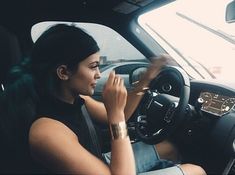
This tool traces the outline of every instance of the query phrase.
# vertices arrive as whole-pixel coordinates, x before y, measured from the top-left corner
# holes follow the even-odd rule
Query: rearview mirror
[[[147,70],[147,69],[146,65],[145,67],[139,67],[135,69],[130,73],[129,78],[130,85],[133,86],[138,83],[142,76]]]
[[[235,0],[234,0],[228,4],[226,8],[226,22],[230,23],[235,22]]]

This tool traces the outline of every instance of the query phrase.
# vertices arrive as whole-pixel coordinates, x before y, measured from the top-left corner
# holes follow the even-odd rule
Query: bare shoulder
[[[57,139],[57,137],[63,138],[64,137],[72,139],[77,139],[77,137],[73,131],[64,124],[56,120],[47,117],[43,117],[38,119],[37,119],[32,125],[29,132],[29,140],[30,142],[38,140],[40,140],[40,138],[43,138],[44,142],[47,139],[53,139],[53,138]]]
[[[108,168],[102,161],[98,159],[88,151],[80,144],[78,139],[75,133],[62,123],[58,121],[45,117],[37,120],[33,123],[30,129],[29,136],[29,144],[32,157],[37,161],[43,165],[48,168],[53,172],[69,174],[95,174],[98,172],[104,172],[101,174],[111,174]],[[90,162],[93,162],[95,166],[92,169],[90,166]]]
[[[57,167],[63,167],[63,163],[67,161],[65,159],[60,157],[58,153],[60,153],[60,155],[65,155],[61,157],[70,157],[66,155],[69,149],[70,150],[71,150],[75,148],[79,148],[79,143],[77,137],[74,132],[67,127],[67,126],[60,122],[56,120],[45,117],[44,117],[35,121],[32,125],[29,132],[29,143],[31,155],[36,161],[40,162],[46,166],[47,167],[53,170],[57,170]]]
[[[44,117],[35,121],[32,125],[29,132],[29,144],[32,156],[41,159],[40,156],[43,155],[43,159],[49,155],[47,154],[56,154],[56,152],[60,152],[65,150],[63,149],[69,146],[66,145],[70,145],[73,147],[79,145],[78,139],[74,132],[65,125],[62,123],[56,120],[45,117]]]

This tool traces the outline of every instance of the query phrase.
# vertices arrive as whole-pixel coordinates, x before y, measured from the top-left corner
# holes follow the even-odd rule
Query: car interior
[[[141,140],[149,144],[156,144],[167,138],[173,142],[178,148],[182,157],[182,163],[190,163],[197,164],[203,167],[208,174],[235,174],[235,86],[231,87],[216,81],[212,76],[212,80],[193,78],[190,74],[185,71],[184,67],[167,67],[152,81],[148,90],[146,91],[143,99],[128,123],[130,135],[133,142]],[[146,59],[169,53],[146,32],[139,24],[137,20],[138,16],[152,9],[159,8],[171,4],[175,0],[83,0],[57,1],[53,0],[47,1],[33,1],[25,0],[17,1],[5,0],[0,2],[0,82],[1,86],[0,90],[4,92],[4,85],[7,80],[7,73],[12,65],[19,63],[19,61],[29,57],[34,42],[32,38],[32,27],[37,23],[51,21],[55,22],[92,23],[103,25],[108,27],[115,31],[123,37],[141,53]],[[235,17],[234,13],[235,1],[231,1],[227,6],[226,19],[228,23],[233,23]],[[129,75],[130,85],[138,80],[140,74],[146,66],[134,68]],[[106,126],[96,123],[101,128],[101,132],[108,137]],[[101,93],[94,94],[96,99],[102,100]],[[109,144],[105,142],[103,150],[109,150]],[[101,31],[96,31],[103,36],[107,35]],[[114,45],[113,50],[123,51],[117,49]],[[230,70],[232,75],[234,70]]]

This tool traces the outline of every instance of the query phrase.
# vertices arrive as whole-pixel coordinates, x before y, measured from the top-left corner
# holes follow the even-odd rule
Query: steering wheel
[[[182,123],[184,121],[184,117],[186,112],[186,108],[188,104],[190,93],[190,83],[189,78],[185,71],[181,68],[172,66],[173,67],[166,67],[160,72],[156,78],[151,81],[149,89],[145,94],[138,107],[137,111],[137,115],[135,125],[135,129],[139,138],[144,142],[148,144],[155,144],[161,142],[174,132]],[[169,84],[170,85],[172,81],[177,82],[179,89],[179,98],[165,93],[159,93],[156,89],[156,85],[162,80],[166,81],[170,81]]]

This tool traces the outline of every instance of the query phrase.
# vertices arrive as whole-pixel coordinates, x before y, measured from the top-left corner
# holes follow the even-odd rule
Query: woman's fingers
[[[113,85],[119,85],[121,79],[117,74],[114,79]]]
[[[121,77],[119,84],[121,87],[124,86],[124,81]]]
[[[119,114],[121,112],[123,112],[126,104],[127,94],[126,89],[124,85],[124,81],[119,75],[115,75],[115,72],[111,72],[108,79],[106,84],[103,90],[103,96],[104,104],[106,108],[108,116],[108,118],[110,117],[114,118],[113,117],[117,118],[117,120],[123,120],[123,115],[116,115]]]
[[[114,84],[115,76],[115,71],[114,70],[110,72],[109,77],[106,83],[106,85],[110,85]]]
[[[106,83],[107,86],[118,85],[120,84],[120,80],[121,80],[120,76],[116,75],[115,72],[116,71],[111,71],[109,75],[109,77]]]
[[[178,66],[177,62],[169,55],[165,54],[163,54],[157,57],[153,58],[152,57],[152,62],[153,66],[154,64],[159,67],[166,66],[164,65]]]

